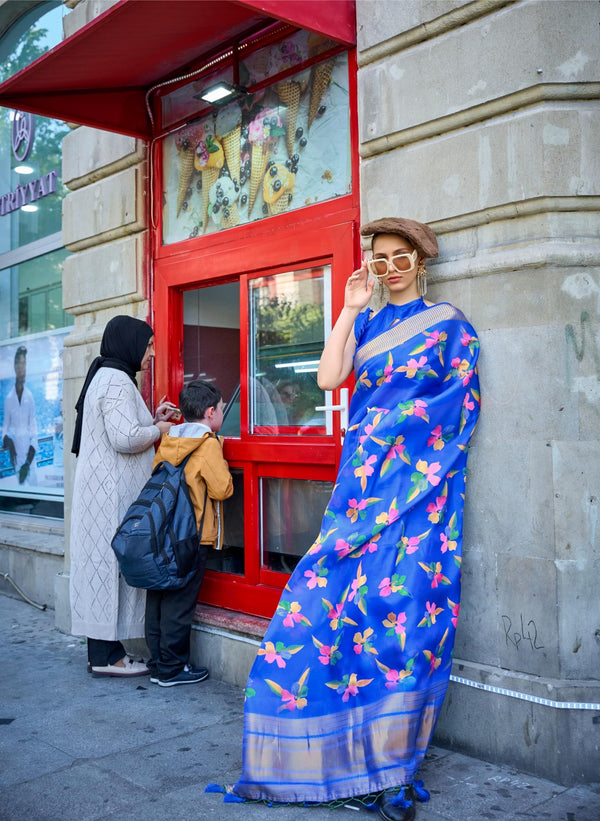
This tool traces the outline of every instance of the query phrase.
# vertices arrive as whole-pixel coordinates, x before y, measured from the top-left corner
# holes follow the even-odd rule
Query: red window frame
[[[360,255],[359,235],[358,146],[356,107],[356,65],[354,52],[349,52],[350,122],[353,192],[342,197],[220,232],[190,239],[168,246],[162,246],[161,205],[161,152],[159,143],[154,143],[151,158],[153,173],[153,213],[151,279],[153,325],[155,330],[157,353],[154,366],[154,397],[166,395],[175,401],[183,381],[183,291],[240,280],[240,372],[242,396],[247,395],[248,361],[248,281],[252,278],[288,270],[299,270],[325,264],[331,264],[331,314],[334,322],[343,305],[344,283],[349,273],[359,265]],[[277,436],[248,434],[247,413],[243,410],[241,437],[225,439],[225,455],[232,467],[244,470],[244,500],[245,567],[244,576],[207,570],[200,594],[203,603],[256,615],[269,617],[273,614],[288,576],[260,566],[259,505],[250,502],[259,499],[259,481],[264,477],[334,481],[341,447],[340,417],[334,413],[332,436]],[[333,392],[333,402],[337,405],[339,394]]]

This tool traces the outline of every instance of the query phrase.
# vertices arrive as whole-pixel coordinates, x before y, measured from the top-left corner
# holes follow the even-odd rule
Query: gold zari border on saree
[[[358,379],[359,372],[369,358],[391,351],[395,347],[404,343],[413,336],[442,321],[455,319],[465,321],[465,317],[461,311],[448,303],[442,303],[431,307],[420,313],[410,317],[394,326],[374,339],[369,341],[356,352],[354,364],[355,375]]]

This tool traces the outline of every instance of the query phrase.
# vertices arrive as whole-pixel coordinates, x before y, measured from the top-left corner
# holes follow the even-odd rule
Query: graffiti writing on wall
[[[518,650],[523,646],[524,649],[538,650],[544,649],[544,645],[539,643],[538,630],[534,620],[525,621],[523,614],[520,614],[520,618],[517,631],[513,629],[513,620],[507,615],[502,615],[503,626],[507,646],[512,646]]]
[[[596,379],[600,380],[600,350],[598,340],[595,334],[591,317],[587,311],[582,311],[580,316],[579,329],[577,329],[571,324],[565,325],[565,332],[567,353],[566,364],[567,381],[569,388],[571,387],[572,377],[570,370],[571,350],[574,354],[576,359],[580,364],[585,358],[591,358],[594,365]]]

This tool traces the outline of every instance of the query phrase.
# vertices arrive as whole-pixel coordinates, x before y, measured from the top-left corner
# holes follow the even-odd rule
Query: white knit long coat
[[[107,640],[138,638],[144,636],[145,591],[129,587],[119,574],[118,564],[110,543],[119,523],[151,474],[154,450],[151,446],[161,435],[137,388],[125,372],[106,367],[100,369],[93,378],[85,397],[80,450],[77,460],[72,505],[70,537],[70,596],[73,634]]]

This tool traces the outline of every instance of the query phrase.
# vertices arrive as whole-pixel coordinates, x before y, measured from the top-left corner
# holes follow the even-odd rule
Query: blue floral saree
[[[365,311],[356,321],[355,386],[337,480],[317,538],[291,576],[259,650],[247,685],[244,726],[243,772],[232,792],[241,797],[278,802],[326,802],[412,783],[429,744],[448,684],[460,596],[460,573],[467,448],[477,420],[480,402],[476,367],[479,347],[475,332],[461,312],[447,302],[429,307],[418,299],[407,306],[387,306],[371,320]]]

